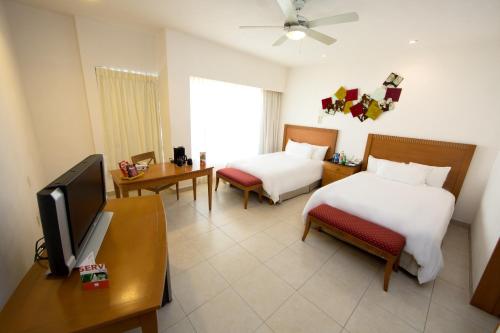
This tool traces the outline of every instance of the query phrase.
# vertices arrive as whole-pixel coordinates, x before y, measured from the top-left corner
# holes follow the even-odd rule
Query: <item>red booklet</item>
[[[80,274],[80,278],[82,282],[82,286],[84,290],[100,289],[109,287],[109,283],[107,270],[104,264],[92,264],[90,265],[80,266],[79,268]]]

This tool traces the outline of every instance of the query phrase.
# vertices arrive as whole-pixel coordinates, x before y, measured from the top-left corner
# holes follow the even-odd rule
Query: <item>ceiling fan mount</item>
[[[295,40],[299,40],[307,36],[324,44],[330,45],[336,42],[336,39],[312,29],[311,28],[322,26],[358,21],[359,17],[357,13],[353,12],[326,17],[313,20],[309,20],[298,13],[303,9],[307,0],[276,0],[282,11],[285,17],[285,23],[281,26],[240,26],[241,29],[281,28],[286,33],[273,43],[273,46],[278,46],[282,44],[288,39]]]
[[[293,0],[293,4],[296,10],[297,11],[298,11],[302,10],[305,5],[306,1],[307,0]]]

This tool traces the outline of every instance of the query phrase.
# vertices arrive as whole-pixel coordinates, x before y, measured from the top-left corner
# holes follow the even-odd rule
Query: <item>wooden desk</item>
[[[168,275],[166,225],[163,207],[160,197],[156,195],[124,199],[109,200],[104,210],[115,212],[95,262],[106,264],[110,281],[109,289],[83,291],[78,271],[74,270],[69,278],[56,278],[48,279],[45,275],[48,268],[48,262],[35,263],[25,276],[9,300],[0,314],[0,332],[120,332],[136,327],[142,327],[142,332],[157,332],[157,323],[156,310],[161,306],[164,295],[164,284],[169,292],[170,286],[165,284]]]
[[[193,179],[193,188],[194,200],[196,200],[196,178],[200,177],[207,176],[208,180],[208,192],[209,210],[211,210],[212,204],[213,167],[209,166],[191,165],[193,166],[186,165],[179,167],[173,163],[162,163],[158,164],[153,164],[145,171],[145,175],[133,180],[126,180],[122,179],[122,172],[118,169],[111,171],[114,185],[116,198],[124,197],[128,197],[128,192],[132,190],[144,189],[150,187],[155,187],[163,185],[175,183],[179,181]]]

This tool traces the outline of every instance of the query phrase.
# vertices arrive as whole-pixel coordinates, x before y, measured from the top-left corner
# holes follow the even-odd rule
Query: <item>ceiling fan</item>
[[[295,40],[299,40],[307,36],[327,45],[330,45],[336,42],[336,39],[312,29],[311,28],[321,26],[358,21],[360,16],[355,12],[351,12],[312,20],[308,20],[299,13],[304,7],[306,0],[276,0],[286,18],[285,22],[283,26],[240,26],[239,29],[246,29],[279,28],[284,29],[285,34],[273,43],[273,46],[278,46],[282,44],[288,39]]]

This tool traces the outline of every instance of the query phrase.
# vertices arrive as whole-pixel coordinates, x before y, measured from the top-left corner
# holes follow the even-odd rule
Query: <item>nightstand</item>
[[[354,174],[361,170],[361,165],[353,166],[347,166],[339,164],[335,164],[331,162],[325,161],[323,164],[323,171],[322,186],[328,185],[333,182],[344,178]]]

